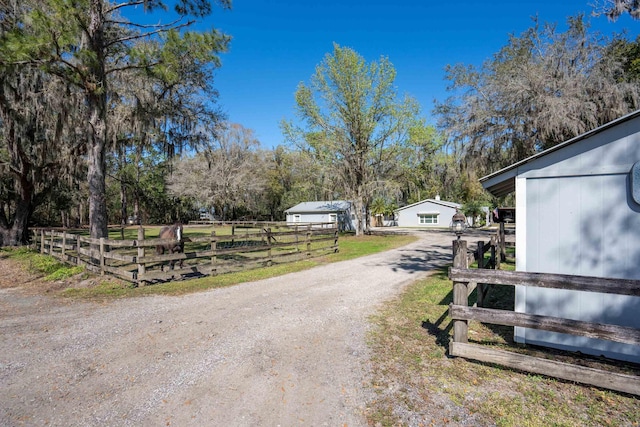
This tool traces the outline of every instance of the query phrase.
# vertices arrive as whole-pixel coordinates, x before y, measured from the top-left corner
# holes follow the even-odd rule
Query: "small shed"
[[[432,228],[445,227],[449,227],[451,220],[457,209],[461,208],[460,204],[452,202],[442,201],[436,195],[436,199],[426,199],[416,203],[402,207],[396,210],[397,225],[401,227],[427,227]]]
[[[639,110],[485,177],[480,180],[485,189],[499,197],[515,191],[518,220],[516,224],[516,270],[521,271],[629,279],[640,279],[640,110]],[[515,310],[520,312],[640,328],[640,297],[635,297],[575,291],[516,287]],[[640,363],[640,346],[516,327],[515,340],[522,343],[540,345]]]
[[[339,201],[324,201],[302,202],[286,210],[286,222],[290,225],[300,223],[337,222],[339,231],[354,231],[356,222],[355,215],[352,211],[352,203],[349,201],[337,200]]]

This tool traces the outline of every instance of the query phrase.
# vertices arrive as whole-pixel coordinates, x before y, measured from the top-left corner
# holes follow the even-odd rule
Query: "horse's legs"
[[[156,255],[164,255],[165,251],[165,248],[161,246],[156,246]],[[163,273],[164,269],[164,262],[161,262],[160,265],[161,270]]]

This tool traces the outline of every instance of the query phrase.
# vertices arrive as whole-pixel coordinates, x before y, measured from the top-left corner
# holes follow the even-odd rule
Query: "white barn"
[[[437,197],[434,199],[426,199],[416,203],[395,210],[398,227],[426,227],[433,228],[450,227],[451,220],[457,209],[461,208],[460,204],[451,202],[443,201]]]
[[[640,114],[639,110],[485,177],[480,180],[483,186],[494,195],[501,196],[515,191],[518,220],[516,224],[516,269],[520,271],[631,279],[640,279]],[[640,297],[536,288],[516,287],[515,311],[640,328]],[[515,331],[515,341],[523,343],[541,345],[640,363],[640,346],[517,327]]]
[[[340,231],[355,231],[355,225],[356,221],[355,216],[352,211],[352,203],[348,201],[339,200],[337,201],[324,201],[302,202],[286,210],[285,209],[286,221],[288,225],[307,223],[330,222],[337,222]]]

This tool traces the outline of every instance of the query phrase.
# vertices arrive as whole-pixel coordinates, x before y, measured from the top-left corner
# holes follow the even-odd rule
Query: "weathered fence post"
[[[299,247],[299,232],[298,225],[296,225],[294,226],[295,236],[295,243],[296,253],[298,253],[300,252]]]
[[[51,236],[49,250],[49,255],[53,256],[54,254],[54,241],[55,237],[54,232],[52,229],[50,232],[50,238]]]
[[[104,244],[105,238],[101,236],[100,241],[100,250],[99,248],[100,253],[100,257],[99,261],[100,265],[100,271],[101,275],[105,275],[105,242]]]
[[[271,240],[272,236],[271,235],[271,228],[269,227],[267,228],[266,229],[266,234],[268,250],[267,264],[269,267],[272,263],[272,255]]]
[[[485,245],[484,241],[477,241],[478,249],[477,247],[478,255],[478,260],[477,258],[478,265],[478,269],[485,269],[484,258],[484,252],[485,254],[484,245]],[[478,283],[476,287],[477,291],[477,306],[482,307],[484,303],[484,299],[486,292],[486,285],[483,283]]]
[[[484,264],[484,241],[478,241],[477,244],[477,250],[476,248],[477,255],[477,259],[478,269],[482,269],[485,267]]]
[[[496,236],[492,236],[491,239],[491,256],[490,260],[492,268],[495,269],[499,269],[500,265],[499,261],[496,255],[496,246],[498,245]]]
[[[311,256],[311,224],[308,224],[307,226],[306,241],[306,246],[307,256]]]
[[[44,229],[41,229],[40,231],[41,235],[40,244],[40,253],[44,253],[45,249],[45,233]]]
[[[212,254],[211,259],[211,272],[212,276],[217,274],[216,270],[217,248],[217,239],[215,230],[214,229],[211,233],[211,240],[210,242]]]
[[[63,262],[66,262],[65,252],[66,250],[66,231],[63,230],[62,235],[62,241],[61,258]]]
[[[81,252],[80,254],[81,248],[81,241],[80,236],[78,233],[76,236],[76,250],[77,256],[76,261],[77,265],[81,265]]]
[[[465,269],[468,268],[467,247],[467,242],[463,240],[453,240],[453,267]],[[467,283],[463,282],[453,282],[453,304],[455,305],[468,306],[468,294]],[[468,342],[468,322],[465,320],[454,320],[454,342]]]
[[[143,226],[139,226],[138,231],[138,240],[136,241],[137,249],[137,259],[138,263],[137,270],[138,286],[144,286],[145,284],[144,277],[146,273],[146,268],[144,263],[140,263],[140,259],[145,257],[145,247],[141,243],[145,238],[145,234]]]
[[[339,248],[338,244],[339,236],[337,225],[337,223],[336,222],[336,227],[334,231],[334,253],[335,253],[339,252]]]
[[[506,250],[505,227],[504,222],[501,222],[500,225],[499,235],[500,257],[500,261],[505,263],[506,259]],[[498,265],[499,267],[499,262]]]

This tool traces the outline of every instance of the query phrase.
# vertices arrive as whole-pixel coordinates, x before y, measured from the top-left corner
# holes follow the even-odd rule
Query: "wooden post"
[[[294,226],[295,236],[295,243],[296,253],[298,253],[300,252],[299,247],[299,232],[298,225],[296,225]]]
[[[334,231],[334,253],[340,252],[339,251],[339,247],[338,245],[339,235],[337,227]]]
[[[477,241],[478,249],[477,247],[478,255],[478,269],[485,269],[484,260],[484,241]],[[476,287],[477,291],[477,306],[482,308],[485,294],[486,293],[485,288],[485,284],[479,282]]]
[[[215,264],[216,266],[217,252],[217,239],[215,230],[211,232],[211,249],[212,253],[211,260],[211,272],[212,276],[217,274]]]
[[[306,246],[307,256],[311,256],[311,224],[308,224],[307,226],[306,241]]]
[[[77,260],[76,258],[77,265],[81,265],[81,255],[80,251],[81,249],[81,244],[80,235],[76,235],[76,246]]]
[[[45,248],[45,233],[44,229],[41,229],[40,231],[41,235],[40,244],[40,253],[44,254]]]
[[[482,269],[485,267],[484,264],[484,241],[478,241],[477,244],[477,259],[478,269]]]
[[[54,254],[54,238],[55,238],[53,229],[52,231],[51,229],[50,234],[51,237],[50,242],[49,251],[49,255],[53,256]]]
[[[105,274],[105,268],[104,270],[105,264],[105,247],[104,240],[106,240],[102,237],[101,239],[100,237],[100,257],[99,259],[101,276]]]
[[[494,269],[499,269],[499,261],[496,256],[496,252],[497,240],[496,236],[492,236],[491,241],[491,258],[490,256],[491,267]]]
[[[138,231],[138,240],[136,244],[138,248],[137,251],[138,265],[137,269],[138,269],[137,277],[138,281],[138,286],[144,286],[145,284],[144,277],[146,273],[146,267],[142,262],[141,264],[139,260],[145,256],[145,247],[140,244],[140,242],[145,240],[145,234],[143,226],[139,226]]]
[[[266,228],[266,234],[268,249],[268,255],[267,264],[269,267],[272,263],[272,257],[271,238],[271,228],[269,227],[270,228]]]
[[[463,240],[453,240],[453,268],[468,268],[467,261],[467,242]],[[453,304],[455,305],[468,306],[468,294],[467,283],[463,282],[453,282]],[[453,341],[457,342],[468,343],[468,322],[464,320],[454,320],[454,332]]]
[[[63,230],[62,235],[62,242],[61,257],[63,262],[66,262],[65,252],[66,246],[66,231]]]
[[[504,222],[501,222],[500,225],[499,243],[500,249],[500,259],[501,263],[506,261],[505,240],[505,227]]]

